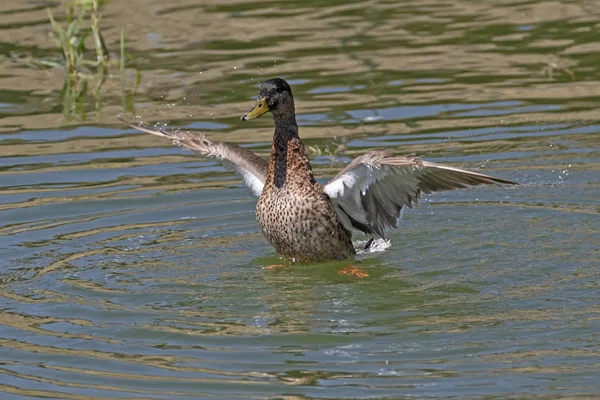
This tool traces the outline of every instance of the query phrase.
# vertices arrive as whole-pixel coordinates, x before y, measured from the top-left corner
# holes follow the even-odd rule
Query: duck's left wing
[[[421,160],[417,157],[408,157],[394,156],[384,151],[373,151],[355,159],[334,178],[324,186],[323,191],[332,199],[340,222],[348,229],[354,228],[383,238],[387,227],[395,227],[404,206],[410,207],[417,202],[422,193],[428,194],[444,190],[456,189],[485,184],[517,184],[510,181],[474,172]]]
[[[268,162],[252,152],[239,146],[211,140],[205,135],[201,133],[184,130],[170,130],[154,128],[130,122],[120,117],[117,118],[127,125],[135,129],[171,140],[175,145],[179,145],[198,152],[202,155],[206,157],[218,159],[222,161],[225,167],[235,171],[242,179],[248,188],[258,197],[262,192],[267,175],[268,169]]]

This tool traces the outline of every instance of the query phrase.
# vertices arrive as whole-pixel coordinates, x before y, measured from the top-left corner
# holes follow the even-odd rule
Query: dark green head
[[[283,79],[279,78],[275,78],[264,81],[260,88],[256,105],[247,113],[240,118],[244,121],[257,118],[267,112],[272,112],[274,119],[280,118],[288,115],[294,116],[294,102],[291,89],[287,82]]]

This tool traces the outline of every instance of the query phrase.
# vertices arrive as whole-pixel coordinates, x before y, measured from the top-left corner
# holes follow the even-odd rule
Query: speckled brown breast
[[[257,204],[257,217],[258,223],[265,237],[275,248],[278,253],[299,262],[331,260],[344,260],[355,254],[350,233],[338,221],[330,199],[324,194],[319,195],[315,192],[307,192],[302,196],[298,196],[297,192],[290,193],[289,188],[284,188],[263,192]]]
[[[258,223],[265,237],[275,248],[278,253],[298,262],[333,260],[343,260],[353,256],[355,252],[351,239],[351,233],[342,226],[338,220],[332,202],[315,180],[304,147],[298,138],[286,138],[285,142],[275,140],[271,154],[268,177],[256,207],[256,212]]]

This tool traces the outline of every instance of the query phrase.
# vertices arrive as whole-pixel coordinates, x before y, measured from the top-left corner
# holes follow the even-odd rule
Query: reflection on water
[[[313,265],[272,272],[260,268],[278,260],[256,227],[253,196],[224,168],[155,138],[124,128],[114,119],[122,110],[120,84],[108,78],[103,87],[97,124],[65,122],[60,97],[61,71],[38,69],[8,60],[14,50],[42,58],[54,52],[44,7],[24,2],[0,4],[0,29],[3,34],[0,73],[0,386],[5,398],[231,398],[502,397],[545,398],[597,396],[600,258],[598,99],[600,80],[596,29],[600,20],[594,2],[510,1],[301,2],[181,1],[168,3],[134,0],[108,3],[103,21],[107,47],[118,44],[121,24],[142,75],[134,110],[144,120],[208,131],[214,138],[244,144],[266,157],[273,126],[267,118],[245,126],[238,119],[249,106],[260,80],[282,75],[294,86],[302,137],[313,155],[315,173],[324,180],[366,149],[382,147],[517,180],[521,186],[439,193],[405,214],[400,230],[391,233],[389,249],[360,256],[369,278],[362,280],[336,274],[337,265]],[[81,118],[95,122],[97,108],[92,98],[82,104]]]

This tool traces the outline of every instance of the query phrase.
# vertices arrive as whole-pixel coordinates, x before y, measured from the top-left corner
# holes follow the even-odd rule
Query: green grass
[[[50,22],[54,33],[54,37],[62,52],[65,70],[67,74],[85,74],[89,72],[89,68],[106,68],[110,59],[109,53],[106,47],[100,28],[100,23],[102,18],[101,8],[106,2],[99,0],[72,0],[67,4],[66,15],[66,28],[58,23],[50,9],[47,9]],[[91,32],[95,49],[96,60],[91,60],[86,59],[86,51],[85,42]]]
[[[54,36],[62,55],[59,60],[45,60],[41,66],[49,67],[64,68],[65,74],[65,80],[61,96],[63,100],[63,111],[68,121],[78,114],[85,119],[86,99],[90,93],[94,100],[94,108],[98,115],[101,105],[100,96],[102,84],[107,80],[109,70],[118,66],[121,83],[122,99],[122,105],[125,112],[133,112],[133,99],[135,92],[141,81],[141,76],[136,67],[136,78],[135,89],[129,92],[126,89],[126,68],[128,63],[134,63],[132,58],[125,50],[125,32],[121,27],[119,60],[112,60],[101,32],[102,8],[110,0],[72,0],[67,3],[64,22],[59,23],[51,11],[47,9]],[[86,40],[91,36],[94,50],[86,48]]]

